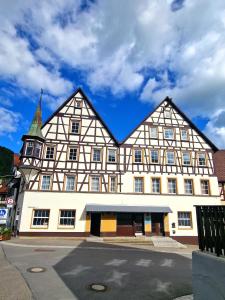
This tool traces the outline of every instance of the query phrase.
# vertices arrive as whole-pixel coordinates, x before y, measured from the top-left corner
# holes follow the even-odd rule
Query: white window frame
[[[164,109],[164,118],[169,119],[171,119],[172,112],[171,109],[167,110],[169,109]]]
[[[107,151],[107,162],[112,163],[116,163],[117,161],[117,150],[112,148],[109,148]],[[109,159],[110,157],[110,151],[113,151],[115,156],[115,160],[113,161]]]
[[[112,193],[116,193],[117,191],[117,180],[116,176],[109,176],[109,192]],[[113,186],[112,183],[112,178],[114,181]],[[111,188],[114,186],[114,189]]]
[[[74,209],[60,209],[59,212],[59,218],[58,227],[73,228],[75,227],[76,217],[76,210]],[[60,224],[61,220],[70,220],[74,222],[74,224]],[[74,213],[74,216],[62,216],[62,212],[70,212]]]
[[[169,140],[174,140],[174,129],[172,128],[164,128],[164,139]],[[169,135],[168,137],[168,132],[171,131],[172,132],[172,136]]]
[[[181,141],[188,141],[188,130],[186,129],[180,129],[180,135]],[[186,132],[186,137],[185,139],[182,132]]]
[[[194,185],[193,179],[185,178],[184,181],[184,193],[187,195],[193,195],[194,193],[194,188],[193,183]],[[186,189],[187,187],[187,182],[191,182],[191,192],[188,191],[190,190]]]
[[[90,191],[93,192],[101,192],[101,176],[99,176],[95,175],[97,176],[93,175],[90,177]],[[93,187],[94,187],[93,183],[93,179],[97,179],[98,177],[98,189],[94,189]]]
[[[47,229],[49,225],[50,215],[50,209],[33,209],[32,216],[32,220],[31,225],[32,223],[31,227],[34,228],[40,228]],[[42,219],[47,220],[47,224],[45,221],[45,224],[40,225],[38,224],[34,224],[34,220],[36,220],[37,219]],[[42,211],[40,212],[44,213],[44,217],[43,215],[39,216],[35,216],[35,212],[38,211]],[[46,216],[46,214],[48,211],[48,216]]]
[[[46,145],[45,159],[50,160],[54,160],[55,159],[56,147],[57,146],[50,145]],[[48,152],[48,148],[51,149],[49,154]],[[51,157],[47,157],[47,156],[51,154]],[[53,150],[53,156],[52,153],[52,148]]]
[[[178,229],[192,229],[192,213],[189,211],[178,211],[177,214],[178,225]],[[188,225],[184,224],[186,223],[187,222],[191,224]],[[185,214],[189,214],[189,218],[188,216],[185,216]],[[183,224],[179,224],[181,221]],[[181,215],[178,214],[183,214],[183,216]]]
[[[102,161],[102,149],[100,148],[93,148],[92,151],[92,162],[97,162],[95,163],[100,162]],[[100,156],[99,154],[99,160],[96,159],[95,151],[99,151]]]
[[[200,179],[201,193],[202,195],[206,195],[209,196],[210,194],[210,183],[208,179],[202,179],[201,181]],[[203,191],[203,186],[201,185],[205,182],[207,182],[207,189],[208,193],[205,193],[205,191],[204,189]],[[205,186],[204,188],[205,190]]]
[[[134,177],[134,192],[137,193],[144,193],[144,177]],[[140,184],[142,185],[138,186],[140,182],[142,183]],[[140,187],[142,188],[139,188]]]
[[[169,165],[175,165],[176,163],[176,159],[175,152],[173,151],[166,151],[166,164]],[[168,155],[171,153],[173,153],[173,162],[169,162]]]
[[[151,149],[150,152],[150,162],[153,164],[159,164],[160,163],[159,154],[159,150],[153,149]],[[152,156],[152,152],[158,153],[157,154],[157,158],[158,158],[157,162],[155,161],[153,161]]]
[[[158,137],[158,128],[155,126],[150,126],[149,129],[149,134],[151,139],[157,139]],[[155,131],[154,135],[152,131],[154,129]]]
[[[71,120],[71,125],[70,132],[73,134],[80,134],[81,128],[81,121],[79,120]],[[77,127],[77,126],[73,126],[73,123],[75,123],[79,124],[78,127],[78,130],[74,131],[73,128],[76,129]]]
[[[76,185],[76,176],[74,175],[66,175],[66,176],[65,191],[69,192],[77,190],[76,189],[76,187],[75,189]],[[68,184],[70,184],[68,180],[68,178],[73,178],[74,180],[73,185],[73,189],[70,187],[72,186]]]
[[[152,193],[156,194],[160,194],[161,192],[161,178],[157,177],[152,177],[151,180],[151,187]],[[157,191],[154,191],[154,187],[158,186],[156,187],[158,187]],[[154,181],[157,180],[157,185],[154,184]]]
[[[203,167],[205,167],[207,165],[206,160],[206,153],[202,152],[201,152],[199,153],[198,154],[198,166]],[[200,163],[200,156],[203,155],[204,155],[204,164]]]
[[[177,194],[177,179],[175,178],[168,178],[167,180],[168,190],[168,194]],[[176,184],[172,187],[175,187],[175,189],[171,189],[170,183],[172,183],[172,182]]]
[[[41,176],[41,190],[43,191],[47,191],[51,190],[52,175],[44,174]],[[45,177],[46,179],[48,176],[49,180],[49,183],[48,188],[43,188],[44,186],[44,182],[43,182]],[[46,184],[45,185],[46,187]]]
[[[190,152],[189,152],[185,151],[187,152],[182,152],[182,164],[185,166],[191,166],[191,156]],[[186,159],[184,159],[187,154],[188,154],[189,159],[189,163],[188,164],[185,162],[188,162],[184,160]]]
[[[134,148],[133,151],[133,156],[134,154],[133,158],[133,162],[137,164],[141,164],[143,161],[143,150],[138,148]],[[141,161],[140,162],[138,158],[138,162],[136,159],[137,159],[136,155],[136,151],[140,152],[141,154],[140,159],[141,157]]]
[[[78,161],[78,148],[76,147],[69,147],[68,156],[68,160],[71,161]],[[76,159],[72,159],[70,158],[71,150],[73,150],[76,149]]]

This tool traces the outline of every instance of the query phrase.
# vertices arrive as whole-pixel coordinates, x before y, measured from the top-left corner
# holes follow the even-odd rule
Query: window
[[[168,181],[168,193],[171,194],[175,194],[177,193],[176,180],[176,179],[169,178]]]
[[[71,122],[71,133],[78,134],[80,133],[80,121],[74,120]]]
[[[35,145],[34,152],[34,156],[38,158],[40,157],[41,148],[41,144],[40,143],[36,143]]]
[[[201,193],[204,195],[209,195],[209,191],[210,193],[209,188],[209,181],[207,180],[201,180]]]
[[[152,193],[160,193],[160,178],[152,178],[151,182],[152,180]]]
[[[158,131],[157,127],[150,127],[150,138],[158,138]]]
[[[164,110],[164,118],[171,118],[171,110],[169,109],[170,110],[166,109],[168,110]]]
[[[182,156],[183,165],[190,165],[191,163],[190,153],[188,152],[184,152],[183,151]]]
[[[134,149],[134,163],[141,163],[142,161],[142,150],[140,149]]]
[[[100,177],[98,176],[92,176],[91,179],[91,191],[95,192],[99,192],[100,190]]]
[[[175,153],[172,151],[168,151],[166,152],[167,164],[173,165],[174,163],[175,165]]]
[[[181,135],[181,140],[183,141],[187,141],[188,139],[188,131],[185,129],[181,129],[180,133]]]
[[[75,189],[75,176],[71,176],[69,175],[67,176],[66,177],[66,191],[74,191]]]
[[[50,190],[51,178],[51,176],[49,175],[43,175],[42,178],[42,182],[41,189],[44,190]]]
[[[54,156],[55,148],[51,146],[48,146],[46,150],[46,159],[54,159]]]
[[[159,163],[159,154],[158,150],[151,150],[150,153],[150,157],[151,163]]]
[[[109,179],[109,192],[116,192],[117,190],[117,186],[116,177],[114,176],[110,176]]]
[[[191,217],[191,212],[178,212],[178,227],[186,227],[191,228],[192,224]]]
[[[108,162],[116,162],[116,149],[108,149]]]
[[[78,157],[78,154],[77,156],[78,152],[78,149],[76,148],[70,148],[69,151],[69,160],[77,161]]]
[[[93,155],[92,160],[95,162],[100,162],[101,160],[101,149],[98,149],[94,148],[93,151]]]
[[[59,225],[64,226],[73,226],[74,228],[75,222],[75,210],[60,210],[60,212]]]
[[[48,228],[49,220],[50,210],[46,209],[35,209],[33,212],[33,216],[32,225],[35,226],[40,226],[44,228]]]
[[[206,166],[206,157],[205,153],[199,153],[198,156],[198,165],[201,166]]]
[[[174,139],[174,130],[171,128],[165,128],[164,131],[164,138],[167,139]]]
[[[135,187],[135,192],[138,193],[143,193],[144,191],[144,181],[142,177],[136,177],[135,180],[135,185],[134,189]]]
[[[184,182],[184,188],[185,194],[193,194],[193,180],[191,179],[185,179]]]
[[[27,142],[26,145],[26,150],[25,155],[28,156],[32,156],[33,152],[34,144],[34,142]]]
[[[82,106],[82,101],[81,100],[77,100],[76,98],[75,103],[75,107],[77,108],[81,108]]]

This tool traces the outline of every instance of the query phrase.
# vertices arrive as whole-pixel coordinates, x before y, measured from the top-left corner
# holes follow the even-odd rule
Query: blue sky
[[[117,139],[121,140],[161,101],[167,96],[172,97],[174,101],[215,144],[221,148],[225,147],[225,34],[225,3],[221,0],[215,2],[208,0],[149,0],[135,1],[131,0],[85,1],[79,0],[17,1],[9,0],[0,2],[0,144],[18,152],[21,146],[21,136],[28,131],[39,96],[41,87],[44,91],[43,100],[43,120],[47,118],[78,86],[82,87]]]

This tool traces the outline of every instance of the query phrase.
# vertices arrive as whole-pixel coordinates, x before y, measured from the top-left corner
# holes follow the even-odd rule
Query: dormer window
[[[34,143],[33,141],[30,141],[26,143],[26,148],[25,155],[28,156],[32,156],[33,155]]]

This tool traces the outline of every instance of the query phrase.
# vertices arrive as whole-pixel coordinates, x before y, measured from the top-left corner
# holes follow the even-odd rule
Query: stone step
[[[154,236],[152,237],[151,237],[154,247],[158,247],[173,248],[187,248],[186,246],[169,237],[164,237]]]

